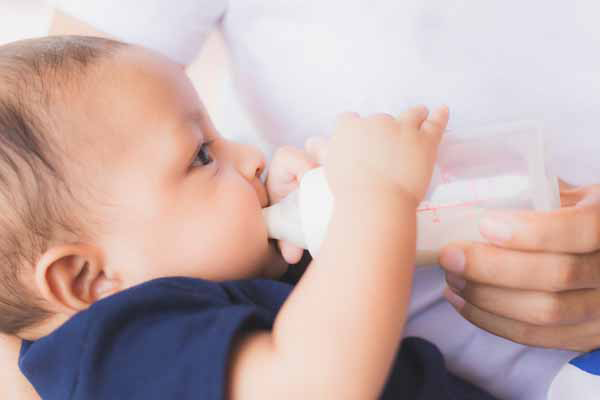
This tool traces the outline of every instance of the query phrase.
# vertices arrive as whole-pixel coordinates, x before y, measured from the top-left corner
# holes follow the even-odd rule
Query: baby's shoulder
[[[206,393],[206,382],[212,382],[214,394],[221,390],[227,369],[228,356],[235,338],[245,332],[271,329],[278,310],[278,305],[289,291],[289,285],[273,281],[255,280],[215,282],[183,277],[172,277],[153,280],[108,297],[72,318],[49,336],[27,344],[21,354],[20,365],[26,376],[38,388],[43,398],[62,399],[116,398],[115,394],[134,393],[141,399],[180,398],[181,382],[197,382],[197,387],[187,391],[188,395]],[[48,365],[60,365],[62,368],[47,368]]]

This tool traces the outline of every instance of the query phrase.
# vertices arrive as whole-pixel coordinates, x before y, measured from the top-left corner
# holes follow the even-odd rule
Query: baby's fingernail
[[[459,310],[463,308],[465,304],[465,300],[459,296],[453,291],[449,288],[447,286],[444,290],[444,296],[447,300],[450,303]]]
[[[457,293],[463,290],[466,285],[466,281],[460,276],[449,271],[446,275],[446,280],[449,286]]]
[[[504,218],[497,216],[486,216],[481,220],[480,225],[480,230],[483,235],[493,241],[498,242],[504,242],[512,238],[513,232],[513,225]]]
[[[459,274],[463,272],[465,267],[465,258],[464,251],[457,247],[450,247],[443,251],[440,257],[440,262],[443,267],[448,270]]]

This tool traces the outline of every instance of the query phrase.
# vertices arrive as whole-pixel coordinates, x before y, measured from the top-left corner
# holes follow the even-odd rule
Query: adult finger
[[[523,290],[535,290],[553,292],[568,290],[600,287],[600,251],[582,254],[560,253],[530,252],[503,248],[479,242],[453,242],[441,250],[439,262],[446,271],[460,275],[465,281]]]
[[[566,207],[575,206],[586,197],[589,195],[593,188],[594,187],[577,187],[558,179],[560,191],[560,197],[561,207]]]
[[[460,284],[461,279],[452,274],[447,274],[446,278],[449,286],[461,297],[467,302],[483,310],[496,315],[531,324],[545,326],[554,326],[578,323],[593,319],[600,318],[600,308],[596,305],[600,304],[600,289],[585,289],[551,293],[540,291],[518,290],[468,282],[464,285]],[[455,279],[460,282],[456,284]]]
[[[444,291],[444,296],[463,317],[482,329],[512,341],[526,345],[584,352],[598,347],[600,341],[597,334],[600,330],[600,321],[592,320],[585,323],[560,326],[542,326],[526,323],[497,315],[481,309],[465,301],[447,287]]]
[[[559,186],[559,188],[562,192],[562,190],[568,190],[575,189],[578,187],[574,185],[567,182],[560,178],[557,178]]]
[[[523,250],[582,253],[591,252],[600,248],[600,204],[594,203],[581,206],[564,208],[547,212],[525,211],[504,212],[496,211],[488,212],[482,219],[479,226],[481,232],[484,237],[493,243],[504,247]]]
[[[600,207],[600,185],[593,185],[581,188],[580,189],[582,195],[580,201],[579,200],[576,207],[582,207],[590,205],[596,205]]]

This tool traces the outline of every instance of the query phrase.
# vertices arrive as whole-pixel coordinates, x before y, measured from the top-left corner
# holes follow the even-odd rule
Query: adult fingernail
[[[598,193],[589,194],[576,204],[578,205],[576,206],[582,207],[580,206],[595,205],[600,204],[600,192],[596,192]]]
[[[446,275],[446,280],[449,286],[457,293],[463,290],[466,285],[466,281],[463,278],[456,274],[449,271]]]
[[[450,247],[443,251],[440,257],[440,262],[443,267],[448,270],[457,273],[463,273],[465,266],[465,256],[463,250],[459,248],[455,247]]]
[[[450,303],[459,310],[463,308],[465,304],[465,300],[462,298],[449,288],[445,288],[444,291],[444,296],[447,300]]]
[[[482,234],[493,241],[499,242],[503,242],[508,240],[512,238],[513,232],[513,228],[512,224],[501,217],[495,216],[487,216],[482,219],[480,223],[480,229]]]

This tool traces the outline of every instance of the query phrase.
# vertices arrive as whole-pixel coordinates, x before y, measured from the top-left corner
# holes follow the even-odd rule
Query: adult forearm
[[[64,13],[61,10],[55,9],[52,16],[48,33],[50,35],[77,35],[101,37],[112,39],[116,39],[111,35],[99,30],[92,26],[78,19]],[[182,64],[180,68],[185,69],[187,66]]]
[[[103,37],[109,38],[111,36],[81,21],[66,14],[59,10],[54,10],[51,20],[48,35],[81,35]]]
[[[313,382],[315,393],[327,398],[361,399],[377,397],[384,384],[399,344],[403,329],[410,295],[416,244],[416,203],[398,194],[382,195],[358,194],[347,200],[338,201],[319,254],[280,311],[273,330],[273,345],[287,371],[294,371],[294,379],[304,385],[303,389],[309,393]]]

